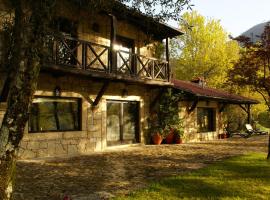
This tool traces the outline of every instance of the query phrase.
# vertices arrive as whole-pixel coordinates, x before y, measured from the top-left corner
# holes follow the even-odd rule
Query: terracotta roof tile
[[[204,98],[213,99],[230,103],[241,104],[239,103],[246,104],[255,104],[260,103],[256,100],[252,99],[238,95],[229,93],[221,90],[211,88],[204,86],[200,86],[199,84],[186,81],[178,80],[175,79],[171,81],[174,85],[174,88],[179,89],[183,91],[187,92],[196,96],[200,98],[200,97]]]

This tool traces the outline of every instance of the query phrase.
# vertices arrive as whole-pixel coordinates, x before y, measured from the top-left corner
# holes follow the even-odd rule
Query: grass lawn
[[[173,199],[252,199],[256,200],[261,199],[270,199],[270,162],[266,161],[266,154],[248,154],[250,155],[241,156],[229,159],[199,170],[188,173],[183,173],[176,177],[166,179],[158,183],[151,184],[149,188],[130,194],[127,196],[117,197],[116,200],[128,199],[145,200],[149,199],[153,200],[160,199],[164,199],[168,200]]]

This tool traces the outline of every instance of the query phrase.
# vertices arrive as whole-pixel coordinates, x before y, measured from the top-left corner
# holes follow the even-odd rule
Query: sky
[[[222,25],[228,33],[235,37],[239,35],[255,25],[260,23],[265,22],[270,20],[270,0],[191,0],[192,4],[194,4],[193,10],[197,10],[201,14],[206,17],[220,20]]]

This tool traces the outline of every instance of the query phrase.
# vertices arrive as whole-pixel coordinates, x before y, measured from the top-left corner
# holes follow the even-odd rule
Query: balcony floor
[[[42,72],[48,72],[51,74],[60,75],[64,75],[68,74],[73,75],[89,78],[101,80],[108,80],[114,82],[127,82],[131,83],[148,85],[169,86],[174,85],[170,82],[164,80],[160,80],[144,79],[134,76],[134,77],[121,74],[108,73],[96,71],[91,71],[78,69],[71,67],[64,66],[58,65],[49,64],[42,67]]]

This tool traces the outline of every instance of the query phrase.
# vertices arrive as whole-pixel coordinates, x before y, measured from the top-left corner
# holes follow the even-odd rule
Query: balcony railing
[[[115,74],[135,78],[151,80],[156,80],[169,81],[170,75],[169,66],[167,61],[157,59],[135,54],[128,52],[120,50],[112,50],[110,47],[98,44],[69,37],[49,37],[49,46],[50,52],[48,58],[48,62],[57,65],[70,67],[78,69],[96,72],[101,72],[109,74]],[[112,62],[112,59],[115,59],[115,62]]]

